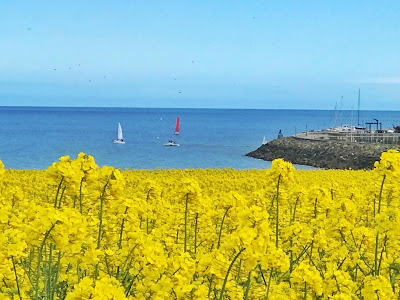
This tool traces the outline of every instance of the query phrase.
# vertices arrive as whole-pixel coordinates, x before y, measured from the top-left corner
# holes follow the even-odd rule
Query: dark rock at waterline
[[[321,168],[334,169],[372,169],[375,161],[379,160],[381,153],[390,149],[400,149],[399,145],[374,144],[370,143],[356,143],[341,141],[330,141],[310,140],[292,137],[286,137],[273,140],[246,155],[250,157],[271,161],[277,158],[281,158],[294,164],[307,165]]]

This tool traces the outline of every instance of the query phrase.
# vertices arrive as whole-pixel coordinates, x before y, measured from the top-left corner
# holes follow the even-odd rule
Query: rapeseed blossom
[[[75,160],[65,155],[44,171],[5,169],[0,160],[0,299],[252,299],[397,299],[400,294],[400,195],[399,185],[400,154],[396,151],[387,151],[372,171],[332,170],[295,170],[291,164],[280,159],[274,161],[270,170],[209,169],[205,170],[119,170],[108,166],[98,167],[93,157],[80,152]]]

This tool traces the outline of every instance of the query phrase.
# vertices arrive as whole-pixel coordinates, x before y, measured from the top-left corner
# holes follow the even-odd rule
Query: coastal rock
[[[256,150],[246,154],[246,156],[271,161],[277,158],[281,158],[294,164],[307,165],[321,168],[332,169],[372,169],[375,161],[379,160],[381,153],[390,149],[400,149],[399,145],[374,144],[368,143],[356,143],[341,141],[311,140],[292,137],[285,137],[270,141],[266,144],[261,146]]]

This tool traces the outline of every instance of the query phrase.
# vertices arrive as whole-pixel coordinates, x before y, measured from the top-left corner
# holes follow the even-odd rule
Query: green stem
[[[29,261],[28,259],[29,264],[29,266],[28,264],[29,270],[28,277],[31,277],[32,269],[32,263],[34,256],[34,250],[33,248],[30,252],[29,257]]]
[[[52,224],[51,228],[47,231],[46,230],[45,236],[40,246],[38,254],[38,258],[36,274],[36,282],[34,290],[35,290],[35,295],[34,299],[36,300],[40,298],[38,298],[39,290],[40,270],[40,266],[42,259],[42,255],[43,249],[45,242],[49,235],[52,229],[54,228],[55,224]]]
[[[236,282],[239,283],[240,281],[240,274],[241,270],[242,260],[240,259],[239,261],[237,273]]]
[[[275,231],[276,229],[275,236],[276,237],[275,242],[276,248],[278,248],[278,238],[279,220],[279,189],[280,185],[281,175],[279,175],[277,184],[276,201],[276,226]]]
[[[107,258],[107,256],[105,256],[105,261],[107,272],[107,273],[111,278],[112,275],[110,271],[109,264]]]
[[[215,275],[213,274],[212,274],[210,279],[209,282],[209,288],[208,295],[208,299],[212,299],[209,297],[211,296],[212,284],[213,280]]]
[[[313,235],[313,242],[312,240],[310,249],[309,258],[309,262],[311,263],[313,262],[312,257],[313,247],[314,243],[313,245],[314,239],[314,233]],[[306,252],[307,254],[309,253],[307,252]]]
[[[379,275],[378,264],[378,247],[379,233],[376,234],[375,247],[375,251],[374,268],[374,275],[377,276]]]
[[[53,298],[51,296],[52,287],[51,286],[52,282],[51,278],[52,274],[52,245],[50,242],[49,249],[49,256],[48,267],[47,284],[47,291],[48,299],[49,299]]]
[[[222,232],[224,221],[228,212],[231,207],[232,206],[228,206],[225,212],[221,222],[219,233],[218,241],[217,245],[217,249],[219,249],[220,245]]]
[[[185,208],[184,225],[184,252],[188,251],[187,250],[187,222],[188,206],[188,194],[189,196],[188,192],[186,195]]]
[[[301,257],[306,253],[308,254],[307,250],[310,248],[313,243],[312,241],[307,247],[302,246],[303,248],[303,249],[297,257],[297,258],[292,261],[291,260],[290,266],[288,271],[286,271],[283,275],[282,273],[278,279],[278,281],[282,278],[286,276],[291,269],[290,267],[291,267],[296,263],[298,263]]]
[[[78,283],[80,283],[81,279],[81,273],[79,265],[79,262],[77,265],[76,271],[77,273]]]
[[[270,288],[272,275],[273,271],[272,267],[270,273],[270,274],[267,287],[266,296],[266,300],[268,300],[269,296],[269,292]]]
[[[108,179],[104,187],[100,197],[100,205],[98,219],[99,217],[99,227],[98,234],[97,245],[96,249],[100,249],[101,240],[102,224],[103,218],[102,220],[103,213],[103,209],[104,197],[107,185],[108,185],[109,181],[109,179]],[[98,262],[95,267],[95,270],[94,279],[97,280],[98,274]]]
[[[132,255],[134,251],[137,246],[137,245],[138,244],[134,245],[128,254],[126,259],[123,265],[122,266],[121,271],[122,273],[126,271],[124,270],[128,270],[129,273],[129,271],[130,265],[133,259],[133,256],[131,260],[131,255]],[[118,266],[117,271],[116,277],[119,281],[119,268]]]
[[[59,183],[56,194],[54,204],[54,208],[57,208],[58,196],[60,189],[64,179],[64,177],[62,177]]]
[[[315,199],[314,208],[314,218],[318,217],[317,216],[317,198]]]
[[[64,193],[66,189],[66,187],[65,185],[60,196],[58,207],[59,210],[61,207],[61,203]]]
[[[225,287],[228,279],[228,277],[233,265],[242,252],[246,249],[244,248],[242,248],[235,256],[232,261],[228,268],[226,275],[223,282],[220,295],[219,300],[222,300],[225,291]]]
[[[382,183],[381,184],[379,196],[378,203],[378,214],[380,213],[381,207],[381,203],[383,188],[386,177],[386,173],[383,177]]]
[[[263,280],[264,285],[267,286],[267,285],[263,272],[260,264],[258,264],[258,268],[261,276]]]
[[[146,234],[149,234],[149,222],[148,213],[147,211],[146,218]],[[149,189],[147,193],[146,202],[147,204],[149,199],[150,193],[152,189]]]
[[[375,247],[374,268],[374,275],[377,276],[379,275],[378,260],[378,248],[379,236],[379,232],[377,232],[376,237],[375,243]],[[386,173],[383,177],[380,189],[378,201],[378,208],[377,212],[379,215],[381,207],[381,203],[383,188],[386,177]]]
[[[123,218],[122,221],[120,232],[119,240],[118,245],[119,249],[123,248],[122,247],[122,238],[124,226],[125,218]],[[128,208],[129,207],[126,207],[124,215],[125,214],[127,214]]]
[[[19,282],[16,270],[14,258],[12,255],[11,257],[13,265],[13,268],[16,280],[18,295],[20,300],[22,300],[21,294],[20,291]]]
[[[382,260],[383,256],[383,252],[385,251],[387,239],[387,235],[385,235],[384,239],[384,243],[381,251],[380,256],[378,267],[378,273],[379,275]]]
[[[79,206],[80,212],[82,215],[82,187],[84,179],[84,178],[83,176],[80,182],[79,197]]]
[[[297,208],[299,197],[297,197],[296,200],[294,207],[293,215],[292,219],[290,223],[294,222],[295,220],[295,216]]]
[[[336,287],[337,287],[339,293],[341,293],[341,290],[339,284],[337,280],[337,278],[334,274],[333,277],[336,283]]]
[[[108,185],[109,181],[108,179],[103,189],[102,193],[100,197],[100,206],[98,218],[99,218],[99,228],[98,232],[97,247],[96,249],[100,249],[101,234],[102,228],[102,221],[103,209],[104,197],[107,185]]]
[[[248,300],[248,295],[250,288],[251,272],[251,270],[248,274],[248,277],[245,285],[246,287],[246,289],[244,295],[243,300]]]
[[[55,287],[56,289],[58,281],[60,268],[61,255],[61,251],[59,251],[58,254],[58,258],[56,266],[56,273],[54,281],[54,289],[52,289],[51,299],[55,298],[54,297]]]
[[[127,289],[126,290],[125,295],[127,298],[130,292],[134,281],[138,276],[140,273],[142,269],[140,269],[138,273],[134,276],[132,278]]]
[[[293,270],[293,249],[292,251],[293,247],[293,239],[291,236],[290,241],[290,257],[289,272],[290,276]],[[291,287],[291,283],[289,280],[289,284]]]
[[[28,276],[27,275],[30,284],[33,289],[34,287],[34,283],[32,281],[31,274],[30,276],[31,271],[30,266],[25,263],[22,261],[21,260],[21,265],[25,272]],[[3,277],[3,281],[4,283],[4,279]]]
[[[196,254],[197,250],[197,238],[198,222],[198,213],[196,213],[195,218],[195,227],[194,231],[195,229],[194,244],[194,254]]]

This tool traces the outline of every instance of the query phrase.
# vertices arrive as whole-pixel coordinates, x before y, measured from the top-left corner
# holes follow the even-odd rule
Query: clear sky
[[[400,110],[400,1],[319,1],[173,1],[111,1],[107,0],[85,1],[1,0],[0,5],[0,105],[93,106],[249,108],[288,108],[333,109],[343,96],[343,109],[357,108],[358,89],[361,88],[361,109]]]

